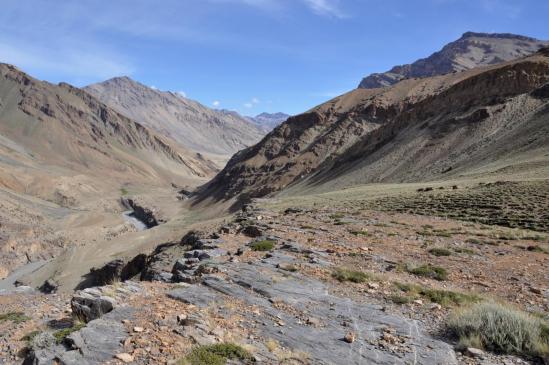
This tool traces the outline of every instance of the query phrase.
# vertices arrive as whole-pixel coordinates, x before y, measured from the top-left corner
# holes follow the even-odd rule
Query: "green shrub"
[[[70,335],[70,334],[79,330],[83,328],[86,324],[82,322],[78,321],[71,326],[72,327],[62,329],[55,332],[53,334],[58,344],[62,343],[66,337]]]
[[[498,303],[480,303],[464,310],[458,311],[450,317],[447,323],[447,327],[453,335],[457,337],[462,345],[474,342],[482,345],[481,348],[500,353],[526,355],[549,356],[549,349],[548,322],[519,310]]]
[[[21,323],[30,320],[31,318],[27,316],[22,312],[7,312],[9,313],[0,314],[0,322],[5,321],[11,321],[15,323]]]
[[[447,279],[448,273],[444,268],[427,264],[429,265],[422,265],[417,267],[411,268],[407,268],[407,272],[418,276],[431,278],[436,280],[443,281]]]
[[[21,341],[25,341],[28,344],[30,344],[35,337],[42,332],[38,330],[36,330],[29,333],[28,333],[21,338]]]
[[[255,362],[253,357],[250,353],[240,346],[230,343],[221,343],[217,344],[197,347],[191,351],[192,352],[178,363],[181,365],[224,365],[229,359],[234,360],[239,360],[245,363],[251,363]]]
[[[544,253],[547,251],[542,248],[542,247],[534,245],[526,247],[526,251],[527,250],[531,252],[537,252]]]
[[[341,282],[348,281],[356,283],[362,283],[367,281],[371,279],[371,276],[366,273],[358,271],[351,270],[339,268],[334,271],[332,275],[333,277]]]
[[[476,251],[466,248],[457,247],[453,250],[457,253],[463,253],[471,255],[474,255]]]
[[[412,300],[413,299],[409,297],[404,295],[401,295],[395,294],[390,296],[391,301],[392,301],[396,304],[397,304],[401,305],[410,303]]]
[[[250,246],[253,251],[270,251],[274,248],[276,241],[272,240],[263,240],[261,241],[253,242]]]
[[[470,238],[465,241],[468,243],[479,245],[485,244],[486,245],[498,246],[498,243],[493,241],[487,240],[481,240],[474,238]]]
[[[421,296],[422,297],[446,307],[455,306],[459,306],[467,304],[480,302],[482,299],[476,295],[472,294],[467,294],[446,290],[432,289],[420,286],[420,285],[395,282],[394,285],[403,292],[407,293],[407,297],[414,299]]]
[[[449,256],[452,254],[451,251],[445,248],[433,248],[428,251],[428,252],[435,256],[439,257],[442,256]]]

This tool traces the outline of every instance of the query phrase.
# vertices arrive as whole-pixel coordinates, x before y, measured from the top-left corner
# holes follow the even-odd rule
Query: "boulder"
[[[58,288],[58,284],[52,279],[47,279],[39,288],[39,289],[42,293],[49,294],[56,292]]]
[[[86,322],[99,318],[103,315],[113,310],[116,305],[116,301],[111,297],[103,295],[103,293],[96,288],[88,288],[76,293],[71,300],[71,308],[74,315]]]

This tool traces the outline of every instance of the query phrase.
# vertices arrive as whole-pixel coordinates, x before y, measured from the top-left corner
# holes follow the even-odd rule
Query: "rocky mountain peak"
[[[501,63],[530,55],[538,51],[541,47],[549,46],[549,41],[543,41],[525,36],[507,33],[488,33],[466,32],[457,40],[446,45],[439,51],[426,58],[420,59],[410,64],[399,65],[384,73],[375,73],[368,76],[361,81],[358,88],[370,89],[389,86],[408,78],[421,78],[468,70],[473,68]]]
[[[265,132],[243,117],[236,113],[211,109],[198,102],[182,96],[174,92],[161,91],[145,85],[126,76],[114,78],[83,88],[89,93],[113,108],[161,134],[168,136],[184,147],[197,152],[216,155],[216,160],[225,161],[234,153],[259,141]]]

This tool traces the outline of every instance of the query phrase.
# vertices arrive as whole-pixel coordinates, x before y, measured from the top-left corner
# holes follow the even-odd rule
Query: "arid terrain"
[[[0,280],[0,364],[174,364],[178,365],[267,364],[420,364],[424,365],[545,364],[549,356],[549,48],[536,49],[548,43],[514,35],[466,33],[464,39],[443,48],[460,51],[454,68],[423,74],[401,75],[387,85],[356,89],[296,116],[262,113],[254,120],[204,106],[175,93],[158,91],[123,76],[81,89],[65,84],[55,85],[35,79],[12,66],[0,64]]]

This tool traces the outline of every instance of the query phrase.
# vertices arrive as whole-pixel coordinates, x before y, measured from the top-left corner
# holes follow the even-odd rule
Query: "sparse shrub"
[[[272,240],[260,240],[262,241],[253,242],[250,246],[253,251],[270,251],[274,248],[276,241]]]
[[[474,238],[469,238],[465,241],[468,243],[479,245],[487,245],[498,246],[498,243],[494,241],[486,240],[481,240]]]
[[[433,289],[423,288],[420,292],[421,295],[427,298],[432,302],[437,303],[443,306],[451,306],[456,305],[458,306],[470,303],[475,303],[481,301],[481,298],[473,294],[467,294],[451,291]]]
[[[120,190],[121,195],[124,196],[128,195],[129,193],[129,192],[126,188],[122,187]]]
[[[480,303],[460,311],[452,315],[448,321],[447,326],[451,333],[457,337],[462,345],[474,344],[478,347],[500,353],[526,355],[549,356],[549,349],[548,322],[544,320],[505,305],[494,303]]]
[[[412,300],[413,299],[408,296],[396,294],[390,296],[391,301],[397,304],[401,305],[410,303]]]
[[[531,252],[539,252],[544,253],[546,252],[542,247],[534,245],[530,246],[529,245],[526,249]]]
[[[451,291],[427,288],[419,285],[395,282],[394,284],[397,288],[406,293],[408,298],[413,299],[421,296],[422,297],[446,307],[455,306],[480,302],[482,299],[476,295],[472,294],[467,294]]]
[[[475,251],[467,248],[459,248],[457,247],[453,250],[457,253],[463,253],[472,255],[475,254]]]
[[[0,314],[0,322],[5,321],[11,321],[15,323],[21,323],[30,320],[31,318],[27,316],[22,312],[7,312],[9,313]]]
[[[348,281],[356,283],[362,283],[367,281],[371,279],[371,276],[368,274],[363,272],[345,269],[339,268],[334,271],[332,275],[333,277],[341,282]]]
[[[416,231],[417,234],[424,236],[431,236],[448,237],[452,237],[452,233],[444,230],[425,230],[425,229],[422,231]]]
[[[367,229],[362,229],[364,230],[356,231],[350,231],[350,233],[356,236],[369,236],[370,234]]]
[[[423,265],[411,268],[409,267],[407,268],[407,272],[414,275],[418,276],[431,278],[436,280],[443,281],[447,279],[448,275],[447,270],[441,267],[431,265],[427,264],[428,265]]]
[[[255,362],[253,356],[245,349],[238,345],[230,343],[222,343],[218,344],[197,347],[191,351],[192,352],[178,363],[181,365],[224,365],[229,360],[239,360],[245,363],[251,363]]]
[[[36,330],[31,332],[30,332],[25,335],[21,338],[21,341],[25,341],[28,344],[30,344],[35,337],[42,332],[38,330]]]
[[[518,240],[518,237],[515,236],[511,234],[502,232],[500,232],[492,234],[492,238],[502,240]]]
[[[449,256],[452,254],[451,251],[445,248],[433,248],[428,251],[428,252],[435,256],[439,257],[442,256]]]
[[[71,327],[62,329],[55,332],[53,334],[58,344],[62,343],[66,337],[70,335],[70,334],[79,330],[86,326],[85,322],[76,321]]]

